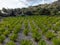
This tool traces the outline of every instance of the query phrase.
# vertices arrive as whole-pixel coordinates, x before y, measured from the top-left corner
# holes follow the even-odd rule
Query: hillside
[[[53,2],[53,4],[56,4],[60,5],[60,0]]]
[[[14,9],[7,9],[3,8],[0,12],[0,16],[11,16],[24,15],[60,15],[60,1],[59,0],[50,4],[42,4],[35,6],[31,6],[27,8],[21,8],[23,9],[18,8]]]

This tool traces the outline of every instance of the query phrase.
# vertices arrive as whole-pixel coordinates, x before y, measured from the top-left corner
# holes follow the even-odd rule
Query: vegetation
[[[32,38],[33,36],[34,40],[38,42],[41,38],[41,34],[36,31],[35,30],[33,34],[32,32]]]
[[[50,40],[54,37],[56,36],[53,32],[49,31],[47,33],[46,31],[46,36],[48,40]]]
[[[11,41],[6,44],[7,45],[17,45],[12,41]]]
[[[3,35],[1,35],[0,38],[0,43],[3,43],[4,39],[5,41],[5,36]]]
[[[10,31],[6,30],[5,31],[3,34],[3,35],[8,36],[10,33]]]
[[[26,29],[22,32],[27,36],[29,32],[30,31]]]
[[[54,38],[53,41],[53,45],[60,45],[60,38]]]
[[[21,45],[33,45],[33,43],[29,40],[23,40],[19,43],[21,43]]]
[[[0,16],[13,16],[26,15],[60,15],[60,4],[59,6],[60,2],[60,1],[57,1],[51,4],[40,4],[40,5],[27,8],[25,8],[19,9],[21,8],[13,9],[6,9],[4,8],[0,11]],[[23,13],[22,15],[22,11],[23,9]],[[4,13],[1,12],[2,10]]]
[[[10,38],[12,41],[16,41],[16,40],[18,36],[17,34],[12,34],[10,37]]]
[[[37,45],[47,45],[47,40],[48,42],[52,42],[53,44],[52,45],[60,45],[59,38],[60,38],[60,16],[40,16],[39,14],[38,16],[35,15],[35,16],[16,16],[16,17],[5,17],[5,18],[2,18],[2,21],[0,21],[0,43],[2,43],[2,45],[3,45],[3,41],[4,43],[7,44],[5,43],[7,39],[8,40],[8,45],[10,44],[10,45],[15,45],[15,43],[19,43],[20,45],[35,45],[35,43],[37,43]],[[48,43],[49,45],[50,43]],[[9,41],[12,41],[12,42]],[[11,43],[11,44],[10,43]]]
[[[46,42],[44,40],[40,40],[38,44],[39,45],[46,45]]]

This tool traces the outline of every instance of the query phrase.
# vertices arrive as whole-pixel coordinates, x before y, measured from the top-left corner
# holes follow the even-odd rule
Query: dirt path
[[[23,39],[24,39],[25,36],[23,34],[24,27],[24,23],[22,23],[22,26],[20,32],[18,34],[18,38],[16,44],[16,45],[20,45],[20,41]]]
[[[20,29],[20,32],[18,34],[18,40],[17,38],[18,42],[17,40],[16,45],[21,45],[20,42],[20,41],[24,39],[28,40],[32,40],[32,37],[30,35],[26,36],[25,36],[23,32],[25,28],[25,25],[23,20],[21,31]],[[30,28],[29,25],[28,27]]]
[[[30,36],[30,39],[33,43],[33,45],[38,45],[38,43],[34,41],[33,37],[32,39],[32,34],[33,33],[29,32]],[[29,20],[28,22],[29,30],[31,31],[32,30]]]

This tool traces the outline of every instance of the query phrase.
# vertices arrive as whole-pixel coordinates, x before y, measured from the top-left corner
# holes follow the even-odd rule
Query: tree
[[[8,11],[8,15],[11,16],[16,16],[14,10],[15,9],[9,9]]]
[[[0,9],[0,11],[0,17],[2,14]]]
[[[41,8],[39,11],[40,15],[50,15],[50,11],[49,10],[45,8]]]
[[[26,11],[25,14],[28,15],[33,15],[33,12],[31,11]]]
[[[7,12],[7,9],[3,8],[2,9],[3,12]]]

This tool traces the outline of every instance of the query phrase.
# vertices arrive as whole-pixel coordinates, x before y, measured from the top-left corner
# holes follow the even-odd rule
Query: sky
[[[44,0],[46,1],[42,0],[36,0],[32,1],[20,0],[0,0],[0,9],[4,8],[2,7],[7,8],[18,8],[27,7],[32,5],[36,5],[40,4],[49,3],[56,1],[57,0]]]

